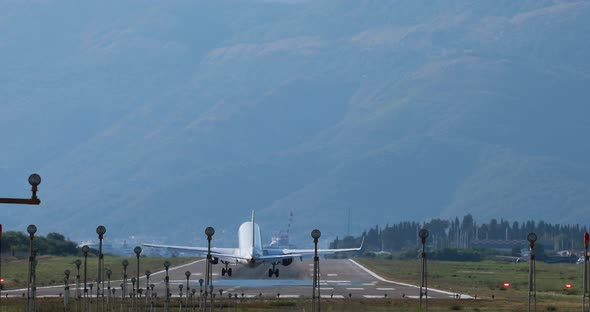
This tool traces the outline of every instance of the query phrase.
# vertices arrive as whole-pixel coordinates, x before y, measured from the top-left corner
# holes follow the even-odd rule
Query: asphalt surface
[[[230,265],[233,271],[232,277],[221,276],[222,264],[213,265],[213,282],[215,294],[223,289],[223,297],[227,298],[229,294],[247,298],[257,297],[304,298],[310,298],[312,294],[313,261],[309,260],[300,261],[295,259],[290,266],[276,266],[279,270],[279,277],[268,278],[268,270],[271,266],[262,265],[255,268],[251,268],[239,265]],[[320,259],[320,295],[324,298],[419,298],[420,291],[417,286],[387,280],[370,271],[352,259]],[[199,293],[200,289],[199,279],[204,279],[205,273],[205,260],[198,260],[191,263],[169,268],[170,291],[174,297],[178,297],[180,293],[179,285],[183,285],[183,296],[186,296],[186,271],[190,271],[189,287]],[[161,297],[165,292],[165,271],[160,271],[151,274],[149,283],[154,285],[154,292]],[[65,293],[64,286],[37,287],[37,296],[59,296]],[[453,298],[456,294],[428,288],[428,298]],[[2,295],[12,297],[26,295],[27,289],[18,289],[14,290],[3,290]],[[115,296],[121,297],[120,280],[111,281],[111,286],[116,287]],[[146,288],[146,276],[141,276],[140,281],[140,288]],[[75,284],[71,284],[70,289],[70,296],[74,298],[75,290]],[[466,295],[458,295],[462,298],[472,298]],[[129,287],[131,290],[131,281],[128,279]]]

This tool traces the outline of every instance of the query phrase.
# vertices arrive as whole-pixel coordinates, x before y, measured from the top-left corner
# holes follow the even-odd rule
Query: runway
[[[230,295],[248,298],[259,297],[270,298],[310,298],[312,294],[313,261],[309,260],[300,261],[295,259],[290,266],[278,266],[280,272],[279,277],[268,278],[268,266],[261,265],[255,268],[251,268],[239,265],[231,265],[233,272],[232,277],[221,276],[221,264],[213,266],[213,280],[214,292],[218,294],[221,289],[224,298]],[[321,259],[320,264],[320,293],[322,298],[342,299],[347,298],[419,298],[419,288],[413,285],[387,280],[364,267],[352,259]],[[200,289],[199,279],[204,279],[205,273],[205,263],[202,259],[183,265],[169,268],[170,286],[170,291],[173,297],[181,296],[179,285],[183,285],[183,296],[186,296],[186,271],[190,271],[189,287],[199,293]],[[154,291],[160,297],[165,294],[165,270],[153,273],[150,277],[149,283],[154,285]],[[59,296],[64,294],[64,286],[37,287],[37,296]],[[428,298],[453,298],[457,294],[428,288]],[[3,290],[3,296],[13,297],[26,295],[27,289],[18,289],[14,290]],[[121,297],[121,280],[113,280],[110,285],[115,289],[115,296]],[[140,288],[145,289],[147,281],[145,276],[140,276]],[[70,296],[74,296],[75,284],[71,284],[70,289]],[[128,278],[128,289],[132,289],[131,282]],[[466,295],[458,295],[462,298],[472,298]]]

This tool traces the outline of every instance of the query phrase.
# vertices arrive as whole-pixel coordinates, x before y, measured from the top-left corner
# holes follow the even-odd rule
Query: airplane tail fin
[[[252,210],[252,246],[253,250],[255,246],[255,217],[254,210]]]

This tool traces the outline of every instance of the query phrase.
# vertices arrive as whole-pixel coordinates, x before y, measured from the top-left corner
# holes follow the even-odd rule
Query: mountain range
[[[501,218],[516,220],[541,219],[553,222],[584,223],[590,197],[589,91],[590,76],[590,6],[590,1],[507,0],[489,1],[384,1],[362,0],[322,1],[62,1],[44,0],[0,2],[0,197],[28,197],[27,175],[36,171],[44,178],[38,192],[43,204],[37,207],[3,205],[1,217],[6,229],[22,229],[34,222],[42,233],[56,231],[76,240],[95,238],[96,225],[105,224],[108,237],[147,239],[166,242],[203,243],[205,226],[215,226],[220,244],[234,244],[236,228],[255,210],[267,242],[271,233],[287,227],[289,213],[293,212],[292,239],[307,245],[312,228],[320,228],[326,239],[358,233],[377,224],[471,214],[477,219]]]

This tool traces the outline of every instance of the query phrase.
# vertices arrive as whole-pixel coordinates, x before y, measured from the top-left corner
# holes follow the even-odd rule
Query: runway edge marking
[[[414,285],[410,284],[393,281],[387,280],[365,267],[359,263],[352,259],[348,260],[372,276],[377,279],[383,282],[400,285],[403,286],[415,288],[419,288],[419,286]],[[428,288],[429,291],[433,291],[449,295],[454,295],[458,293],[455,293],[449,292],[432,288]],[[458,294],[463,298],[468,299],[473,299],[473,297],[469,295],[462,294]]]

